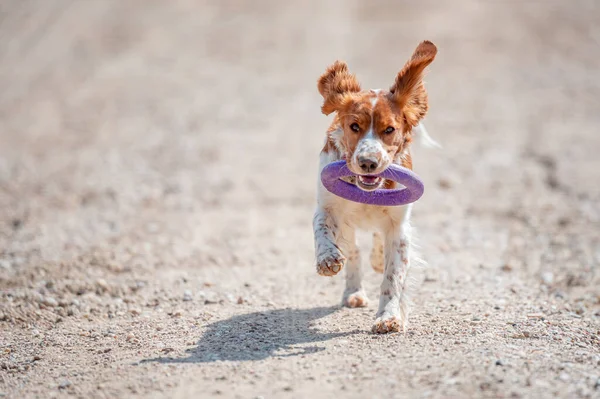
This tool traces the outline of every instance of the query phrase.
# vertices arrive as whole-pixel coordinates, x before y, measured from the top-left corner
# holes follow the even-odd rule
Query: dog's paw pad
[[[362,292],[356,292],[345,296],[343,301],[343,305],[350,308],[364,307],[368,306],[368,299],[366,295]]]
[[[397,332],[404,328],[402,323],[399,317],[392,315],[384,315],[378,318],[377,318],[372,328],[372,332],[378,334],[384,334],[388,333]]]
[[[317,274],[324,276],[331,276],[335,275],[341,271],[345,263],[346,259],[342,254],[338,252],[339,253],[332,253],[318,258],[317,265]]]

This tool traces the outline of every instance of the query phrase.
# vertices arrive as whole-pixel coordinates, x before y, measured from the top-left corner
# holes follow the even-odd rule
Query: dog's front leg
[[[410,266],[409,254],[410,242],[410,227],[407,219],[399,226],[392,226],[389,230],[385,232],[385,241],[384,246],[385,256],[385,266],[384,277],[381,287],[379,306],[375,323],[372,329],[374,333],[385,333],[399,331],[401,326],[405,331],[408,313],[408,300],[406,297],[406,283]]]
[[[339,232],[338,222],[333,214],[328,210],[320,206],[316,211],[313,219],[313,223],[315,246],[315,252],[317,273],[324,276],[332,276],[338,273],[344,266],[346,259],[342,253],[336,242]]]

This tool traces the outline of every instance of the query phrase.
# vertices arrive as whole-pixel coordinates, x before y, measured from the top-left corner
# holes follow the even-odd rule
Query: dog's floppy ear
[[[411,130],[425,115],[428,109],[427,95],[423,83],[424,70],[434,59],[437,53],[437,48],[431,41],[423,41],[415,50],[411,58],[397,75],[394,85],[390,89],[394,101],[398,107],[402,110],[405,121],[405,131]]]
[[[361,91],[360,85],[355,76],[349,72],[347,64],[341,61],[337,61],[328,67],[325,73],[318,79],[318,89],[325,100],[321,109],[324,114],[328,115],[333,112],[337,111],[352,99],[352,93],[356,93]]]

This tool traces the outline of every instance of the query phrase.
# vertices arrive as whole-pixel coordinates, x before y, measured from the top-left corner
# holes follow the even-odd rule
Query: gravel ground
[[[217,397],[227,398],[492,397],[497,398],[600,397],[600,112],[600,9],[596,1],[482,1],[474,2],[336,1],[48,0],[4,0],[0,12],[0,398],[164,398]],[[316,79],[335,58],[345,59],[366,87],[388,87],[418,42],[431,39],[440,50],[427,78],[431,107],[425,126],[444,147],[439,150],[415,149],[415,169],[426,182],[426,194],[416,205],[413,219],[426,265],[417,274],[413,313],[407,333],[377,336],[369,333],[377,301],[365,310],[340,308],[343,277],[323,278],[314,272],[311,222],[315,198],[317,161],[328,119],[320,114]],[[381,277],[369,270],[366,286],[374,299]]]

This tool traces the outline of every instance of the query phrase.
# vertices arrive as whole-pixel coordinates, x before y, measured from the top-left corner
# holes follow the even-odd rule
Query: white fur
[[[441,145],[430,136],[422,123],[420,123],[412,129],[413,133],[420,138],[420,141],[423,146],[429,148],[442,148]]]
[[[343,199],[328,192],[319,179],[317,209],[315,213],[314,224],[316,259],[318,273],[325,275],[333,275],[340,271],[336,266],[345,263],[346,273],[346,287],[343,298],[343,303],[348,306],[366,306],[367,298],[362,285],[362,276],[359,251],[355,241],[355,229],[378,230],[383,236],[385,265],[377,318],[373,327],[373,332],[391,332],[405,327],[408,310],[408,300],[406,296],[406,284],[410,267],[409,251],[411,238],[410,219],[411,205],[396,207],[388,207],[360,204]],[[342,158],[342,151],[321,152],[319,173],[328,164]]]

